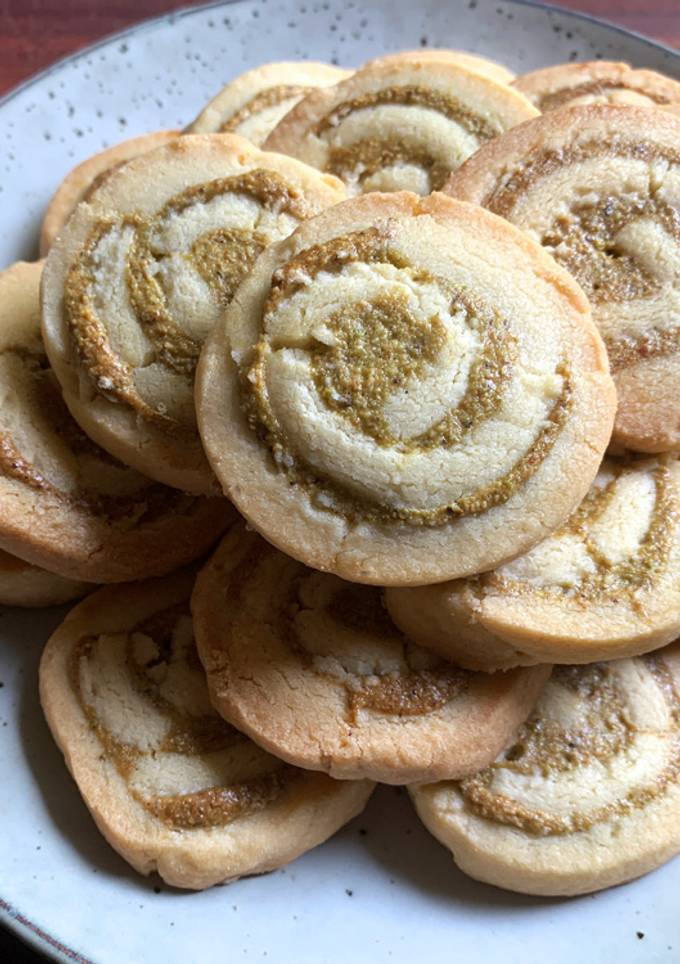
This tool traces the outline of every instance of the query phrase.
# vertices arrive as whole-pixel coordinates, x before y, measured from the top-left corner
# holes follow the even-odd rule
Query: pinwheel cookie
[[[664,645],[680,635],[680,463],[647,461],[628,464],[605,462],[587,498],[564,526],[530,552],[490,573],[439,585],[387,591],[386,600],[393,619],[413,640],[470,668],[492,670],[539,662],[582,663],[640,654]]]
[[[384,55],[368,62],[364,67],[372,67],[381,65],[415,61],[426,62],[443,61],[452,63],[484,75],[500,83],[511,83],[516,75],[503,65],[486,57],[464,51],[441,48],[433,49],[421,49],[398,52]]]
[[[350,76],[351,72],[328,64],[311,61],[298,62],[281,62],[269,63],[242,74],[233,80],[214,97],[187,129],[189,133],[229,132],[241,135],[257,145],[261,145],[268,135],[284,116],[307,94],[316,88],[330,86]]]
[[[67,579],[30,564],[0,549],[0,605],[34,608],[60,604],[78,598],[95,587],[91,584]]]
[[[542,113],[562,107],[601,103],[647,106],[667,108],[680,105],[680,83],[654,71],[643,69],[633,69],[626,63],[602,61],[562,64],[537,70],[516,78],[513,86],[522,92]]]
[[[594,105],[554,111],[509,132],[485,147],[449,180],[446,191],[459,198],[477,203],[513,222],[551,253],[575,277],[591,301],[594,318],[606,342],[620,401],[613,438],[618,445],[651,454],[680,448],[680,418],[676,404],[680,390],[680,226],[677,209],[680,204],[680,117],[648,108]]]
[[[86,803],[105,838],[140,873],[156,871],[171,885],[196,889],[277,868],[325,840],[364,807],[373,786],[367,782],[339,783],[324,775],[302,772],[273,758],[227,724],[212,709],[194,645],[189,600],[194,575],[185,573],[159,580],[100,591],[72,611],[47,644],[40,667],[41,700],[51,730]]]
[[[418,813],[430,831],[452,852],[459,867],[476,879],[518,892],[550,896],[582,894],[619,884],[651,871],[680,851],[680,643],[652,655],[580,667],[556,667],[533,715],[521,729],[514,743],[488,768],[461,782],[446,782],[415,787],[411,791]]]
[[[192,497],[150,481],[108,455],[84,435],[68,413],[46,359],[40,337],[39,289],[41,265],[20,263],[0,274],[0,549],[66,578],[94,582],[113,582],[163,574],[198,557],[214,543],[235,513],[225,500]]]
[[[258,530],[284,551],[311,566],[357,582],[390,585],[426,584],[491,568],[527,550],[565,520],[587,492],[609,438],[615,401],[605,353],[583,295],[564,270],[510,225],[482,210],[436,194],[426,199],[399,192],[358,197],[321,214],[261,257],[204,350],[197,379],[198,420],[207,453],[226,493]]]
[[[43,258],[48,252],[55,238],[61,231],[77,204],[86,197],[102,180],[110,171],[135,157],[168,143],[179,136],[179,131],[159,131],[126,140],[88,158],[72,170],[61,183],[49,204],[42,223],[40,237],[40,254]]]
[[[316,90],[307,96],[278,124],[265,143],[266,148],[292,155],[320,169],[335,174],[345,182],[351,195],[373,191],[410,190],[422,195],[441,188],[450,173],[483,143],[538,112],[517,90],[449,61],[397,59],[385,64],[366,67],[338,85]]]
[[[188,135],[134,160],[115,172],[79,207],[48,257],[43,282],[43,332],[48,355],[72,414],[87,433],[113,455],[159,481],[191,493],[211,493],[217,489],[197,435],[193,396],[193,373],[202,342],[257,256],[268,244],[289,234],[301,221],[344,196],[341,183],[289,158],[263,153],[241,137],[226,135]]]
[[[369,778],[392,784],[468,774],[494,758],[531,710],[551,669],[543,666],[497,674],[473,674],[432,656],[406,639],[389,620],[378,589],[347,583],[331,575],[312,571],[279,552],[241,525],[233,526],[198,579],[192,601],[198,652],[207,673],[212,702],[222,715],[261,746],[290,763],[345,779]]]

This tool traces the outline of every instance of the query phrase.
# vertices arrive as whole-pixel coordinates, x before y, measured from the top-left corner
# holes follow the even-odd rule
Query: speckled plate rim
[[[212,2],[181,8],[171,13],[144,19],[131,27],[108,34],[96,42],[82,47],[70,54],[56,60],[52,64],[22,81],[0,97],[0,109],[20,93],[40,82],[69,63],[83,56],[87,56],[105,46],[153,28],[160,23],[171,23],[204,11],[239,4],[245,0],[214,0]],[[544,3],[539,0],[504,0],[504,2],[520,6],[531,7],[557,14],[580,23],[590,23],[602,27],[615,34],[634,39],[650,48],[663,51],[675,59],[680,60],[680,52],[666,44],[652,39],[636,31],[625,28],[589,14],[578,12],[550,3]]]
[[[42,81],[76,59],[87,56],[108,45],[153,28],[162,23],[170,24],[209,10],[236,5],[246,0],[214,0],[214,2],[181,8],[171,13],[145,19],[130,27],[107,35],[99,40],[57,60],[47,67],[24,80],[0,98],[0,110],[17,95]],[[29,947],[46,958],[65,964],[95,964],[90,959],[71,949],[36,924],[0,896],[0,925],[6,928]],[[669,46],[637,32],[611,23],[591,15],[566,9],[558,5],[543,3],[536,0],[504,0],[504,2],[519,6],[532,7],[555,14],[578,23],[589,23],[605,28],[613,34],[634,39],[647,47],[665,52],[673,59],[680,61],[680,52]]]

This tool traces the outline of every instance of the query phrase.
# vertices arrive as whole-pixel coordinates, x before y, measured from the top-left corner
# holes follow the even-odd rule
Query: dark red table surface
[[[140,20],[194,4],[189,0],[0,0],[0,94],[54,61],[112,32],[123,29]],[[680,0],[560,0],[558,5],[590,14],[647,35],[680,49]]]

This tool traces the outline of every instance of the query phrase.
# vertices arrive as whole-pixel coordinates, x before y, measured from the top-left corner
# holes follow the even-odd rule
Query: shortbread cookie
[[[281,553],[239,523],[228,532],[216,553],[199,576],[192,601],[198,651],[207,673],[212,703],[225,718],[267,750],[290,763],[345,779],[368,778],[391,784],[466,775],[493,759],[531,711],[551,668],[543,666],[497,674],[469,673],[415,646],[391,624],[378,589],[345,582],[334,576],[310,570]]]
[[[218,491],[202,449],[196,428],[193,394],[194,369],[203,340],[230,300],[242,278],[261,251],[273,241],[287,236],[302,220],[343,197],[342,184],[290,158],[263,153],[242,138],[228,134],[186,136],[134,160],[113,174],[77,210],[47,260],[43,283],[43,331],[47,351],[71,413],[87,434],[113,455],[160,482],[198,495]]]
[[[328,64],[310,61],[296,62],[275,62],[258,67],[235,78],[214,97],[187,129],[187,133],[203,133],[224,132],[235,133],[247,138],[256,145],[261,145],[280,120],[305,96],[315,88],[333,85],[350,76],[352,72]]]
[[[41,264],[18,263],[0,275],[0,549],[66,578],[94,582],[114,582],[163,574],[202,555],[217,539],[235,513],[225,500],[192,497],[153,482],[112,458],[84,435],[69,414],[44,353],[40,335],[39,291]]]
[[[657,107],[665,108],[674,105],[680,105],[680,83],[652,70],[634,69],[622,62],[592,61],[588,62],[563,64],[537,70],[516,78],[513,84],[543,113],[566,106],[578,106],[596,103]]]
[[[520,730],[515,742],[489,768],[461,782],[446,782],[410,788],[416,808],[425,825],[453,854],[458,867],[476,879],[522,893],[552,896],[583,894],[619,884],[655,869],[680,851],[680,642],[649,656],[584,666],[556,667],[532,717]]]
[[[282,120],[265,142],[267,149],[289,154],[343,179],[350,194],[378,191],[410,190],[423,196],[442,187],[450,172],[487,141],[538,112],[517,90],[451,62],[425,59],[419,61],[403,60],[365,68],[334,87],[319,89],[309,94]]]
[[[525,555],[485,575],[427,587],[387,590],[386,601],[394,621],[415,641],[468,668],[493,670],[540,662],[583,663],[641,654],[666,644],[680,636],[680,463],[648,461],[626,464],[609,461],[604,464],[588,496],[564,526]]]
[[[14,606],[32,608],[45,607],[64,603],[80,597],[96,587],[89,583],[67,579],[24,561],[15,556],[0,550],[0,606]]]
[[[72,170],[62,182],[50,201],[42,223],[40,235],[40,257],[46,256],[54,240],[61,231],[77,204],[93,190],[109,172],[126,162],[150,150],[168,143],[179,136],[179,131],[159,131],[126,140],[88,158]]]
[[[591,301],[594,319],[604,337],[618,393],[619,404],[613,442],[628,449],[652,453],[680,449],[680,416],[677,403],[680,389],[680,116],[647,108],[594,105],[553,111],[502,136],[484,148],[451,178],[446,188],[451,195],[483,205],[517,225],[574,275]]]
[[[195,650],[189,604],[193,574],[182,573],[160,580],[102,590],[73,610],[47,643],[40,669],[40,697],[50,728],[85,801],[105,839],[141,874],[156,871],[173,886],[200,889],[249,874],[271,871],[322,842],[363,809],[373,787],[369,782],[339,783],[324,775],[303,772],[274,759],[222,720],[211,707],[204,678]]]
[[[464,51],[438,48],[436,49],[420,49],[408,51],[402,51],[381,56],[368,62],[365,67],[414,61],[428,62],[441,61],[453,63],[486,76],[500,83],[512,83],[516,75],[503,65],[486,57]]]
[[[359,197],[325,212],[262,256],[204,349],[197,379],[199,424],[206,451],[225,491],[251,523],[279,548],[311,566],[353,581],[385,585],[418,585],[483,571],[527,550],[565,520],[587,492],[609,438],[615,401],[606,355],[580,288],[542,250],[500,219],[436,193],[427,199],[401,193]]]

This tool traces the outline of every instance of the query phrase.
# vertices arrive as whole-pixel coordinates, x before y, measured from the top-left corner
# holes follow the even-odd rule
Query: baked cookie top
[[[644,653],[669,643],[680,635],[680,462],[648,460],[627,463],[606,460],[587,496],[566,524],[526,554],[490,573],[429,587],[387,590],[387,604],[396,623],[418,642],[463,665],[491,670],[536,662],[585,663]]]
[[[199,424],[206,451],[225,492],[255,527],[282,550],[313,567],[356,581],[384,585],[426,584],[488,569],[527,550],[565,520],[591,484],[610,435],[615,399],[604,350],[582,292],[555,262],[506,222],[439,194],[426,199],[402,193],[357,197],[318,216],[263,254],[205,347],[196,380]]]
[[[543,666],[494,675],[467,672],[418,648],[395,628],[382,604],[380,589],[345,582],[334,576],[310,570],[281,553],[240,524],[232,528],[198,578],[192,601],[198,652],[207,673],[212,702],[220,713],[259,744],[288,762],[344,779],[367,777],[392,784],[468,774],[493,758],[529,713],[551,669]]]
[[[179,135],[179,131],[159,131],[129,139],[108,148],[86,159],[69,172],[57,189],[48,206],[41,226],[40,239],[40,256],[45,258],[54,240],[61,231],[77,204],[86,197],[103,179],[112,170],[133,158],[176,139]]]
[[[236,513],[224,499],[192,497],[158,484],[111,457],[88,438],[70,416],[44,352],[40,334],[39,288],[42,264],[18,263],[0,275],[0,548],[67,578],[96,582],[114,582],[166,573],[206,552]]]
[[[74,419],[105,449],[153,478],[186,491],[205,494],[218,490],[197,436],[192,382],[201,344],[259,253],[273,241],[285,237],[303,220],[343,197],[342,184],[292,159],[259,151],[243,138],[226,134],[185,136],[129,162],[109,176],[77,209],[47,260],[42,288],[43,332],[48,355]]]
[[[451,850],[460,869],[480,880],[518,892],[549,896],[582,894],[616,885],[654,869],[680,851],[680,643],[646,656],[590,665],[556,667],[533,713],[509,747],[491,766],[466,780],[414,787],[411,792],[419,814],[432,833]]]
[[[623,447],[654,454],[680,448],[680,420],[676,412],[680,385],[680,287],[680,223],[677,216],[680,203],[680,118],[662,110],[627,106],[593,105],[555,110],[503,135],[482,149],[448,181],[445,191],[461,199],[479,204],[511,221],[546,249],[579,283],[591,302],[595,320],[605,340],[618,392],[619,405],[613,441]]]
[[[195,651],[189,603],[194,574],[185,572],[160,580],[102,590],[74,609],[49,640],[40,665],[40,693],[47,721],[97,825],[111,845],[142,874],[155,870],[173,886],[197,889],[281,866],[327,838],[364,807],[373,786],[369,782],[339,783],[321,774],[305,773],[270,756],[222,720],[211,707],[203,673]]]
[[[208,104],[187,129],[187,133],[204,133],[223,132],[239,134],[259,146],[284,116],[305,96],[313,89],[332,85],[350,76],[351,71],[320,62],[308,61],[269,63],[244,73],[228,83]]]
[[[442,48],[419,49],[397,52],[383,55],[367,62],[364,68],[388,64],[407,62],[434,62],[443,61],[452,63],[484,75],[500,83],[510,84],[514,79],[516,75],[503,65],[487,57],[465,51]]]
[[[543,113],[566,106],[577,106],[598,103],[668,108],[680,104],[680,82],[651,70],[631,68],[627,63],[606,61],[591,61],[587,62],[563,64],[540,69],[518,77],[514,81],[513,86],[524,94]]]
[[[94,588],[92,584],[64,578],[27,562],[0,549],[0,605],[37,608],[61,604],[83,596]]]
[[[485,142],[538,113],[528,100],[515,89],[448,60],[432,59],[413,60],[400,58],[362,69],[334,87],[315,90],[292,109],[268,137],[265,148],[289,154],[342,179],[351,195],[375,191],[410,190],[423,196],[442,187],[450,173]]]

